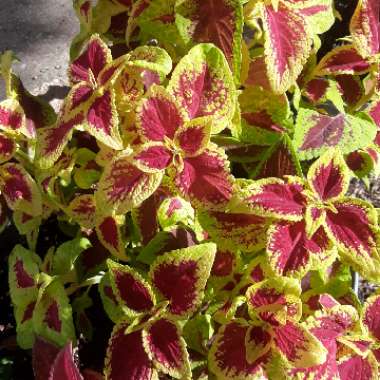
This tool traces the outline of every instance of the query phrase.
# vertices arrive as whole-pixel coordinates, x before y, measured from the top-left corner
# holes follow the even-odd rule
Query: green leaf
[[[183,329],[183,335],[186,341],[188,347],[202,354],[207,353],[207,343],[212,337],[214,333],[214,328],[212,324],[212,317],[208,314],[198,314],[188,321],[185,325]]]
[[[53,261],[53,274],[60,275],[64,275],[73,270],[76,261],[81,253],[92,246],[89,240],[85,238],[78,238],[64,243],[59,246],[54,256]]]
[[[99,291],[103,306],[108,316],[114,323],[118,323],[120,319],[126,317],[122,309],[117,300],[112,287],[109,276],[109,273],[106,273],[103,277],[98,287],[98,291]]]

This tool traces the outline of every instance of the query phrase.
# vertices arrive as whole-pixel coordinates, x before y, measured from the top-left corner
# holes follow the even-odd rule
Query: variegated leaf
[[[166,374],[174,378],[179,379],[185,378],[191,376],[191,372],[189,359],[189,355],[186,348],[186,342],[182,336],[182,332],[177,322],[164,318],[159,318],[149,323],[144,329],[142,333],[143,343],[146,352],[156,368],[162,373]]]
[[[266,235],[269,224],[268,220],[259,216],[254,215],[211,211],[204,211],[198,214],[199,221],[205,230],[218,245],[224,249],[237,250],[241,250],[244,252],[255,252],[265,247],[266,241]]]
[[[380,47],[379,17],[380,7],[378,0],[359,0],[356,8],[350,23],[350,31],[355,46],[359,52],[364,57],[368,57],[379,53]]]
[[[377,218],[374,208],[370,204],[355,198],[346,198],[333,202],[333,210],[326,210],[326,231],[330,237],[339,249],[342,260],[355,268],[363,277],[375,282],[380,282],[380,274],[379,269],[380,257],[376,247],[379,237]]]
[[[14,305],[21,305],[26,306],[32,302],[36,301],[38,293],[37,286],[37,276],[39,272],[39,266],[41,262],[40,258],[34,253],[26,249],[20,245],[16,245],[9,256],[8,262],[9,268],[9,286],[11,299]]]
[[[132,319],[142,313],[149,312],[155,304],[155,297],[149,284],[141,275],[137,273],[130,267],[126,265],[120,265],[108,259],[109,276],[113,292],[127,317]]]
[[[75,127],[82,124],[84,120],[83,118],[83,114],[79,113],[69,120],[59,120],[55,126],[44,128],[38,130],[38,138],[37,142],[36,155],[39,167],[46,169],[50,168],[58,159],[61,155],[65,147],[70,140]]]
[[[108,344],[105,366],[105,380],[121,380],[125,379],[138,380],[154,380],[158,378],[156,371],[143,346],[142,330],[137,330],[130,333],[126,332],[128,324],[124,322],[122,322],[114,326],[114,328]]]
[[[336,253],[332,248],[332,244],[321,226],[311,237],[307,237],[306,224],[302,221],[297,223],[283,222],[279,222],[271,226],[268,232],[268,242],[267,251],[268,259],[273,271],[278,275],[301,278],[310,270],[326,267],[335,259]]]
[[[96,222],[96,208],[95,199],[92,194],[84,194],[74,198],[70,203],[66,211],[69,216],[77,223],[82,227],[87,229],[91,229],[95,226]]]
[[[260,357],[256,362],[250,363],[247,360],[247,350],[245,342],[246,336],[249,330],[249,326],[246,322],[239,320],[233,320],[233,321],[220,327],[213,341],[208,355],[209,367],[212,372],[216,377],[230,380],[247,379],[268,379],[264,367],[268,360],[267,356]],[[258,340],[262,334],[257,336]]]
[[[295,11],[290,10],[285,2],[279,2],[277,9],[271,4],[262,5],[261,14],[265,36],[265,58],[270,82],[273,90],[277,93],[283,93],[293,84],[301,72],[304,65],[311,51],[311,35],[308,24],[303,15]]]
[[[10,160],[14,155],[16,151],[17,147],[15,141],[11,138],[6,135],[7,134],[0,133],[0,163],[3,163]]]
[[[232,197],[233,178],[229,170],[229,162],[223,150],[213,147],[205,150],[199,155],[195,157],[188,157],[183,160],[183,168],[175,174],[174,182],[176,187],[184,198],[190,200],[194,205],[213,210],[223,210]]]
[[[120,156],[107,165],[99,181],[98,189],[95,194],[96,202],[109,210],[115,210],[117,214],[123,214],[140,205],[145,200],[154,193],[160,184],[163,176],[163,172],[151,173],[145,173],[136,167],[128,156]]]
[[[305,160],[317,157],[329,149],[338,147],[344,153],[349,153],[359,148],[366,147],[371,144],[376,134],[376,126],[367,119],[358,114],[355,116],[340,113],[335,116],[325,115],[309,109],[301,108],[298,114],[295,130],[294,139],[294,145],[298,153],[301,160]]]
[[[199,44],[191,49],[187,55],[183,57],[173,72],[168,88],[169,92],[175,97],[181,107],[186,111],[187,115],[190,119],[203,116],[212,116],[214,121],[212,131],[216,133],[224,129],[232,118],[235,110],[236,95],[236,91],[231,72],[225,58],[220,50],[211,44]]]
[[[170,303],[168,308],[169,314],[176,318],[185,318],[192,314],[200,304],[204,295],[204,291],[213,263],[216,251],[216,247],[214,243],[205,243],[187,248],[171,251],[164,254],[156,259],[150,269],[149,275],[154,286]]]
[[[318,160],[313,163],[308,172],[307,178],[310,186],[319,199],[324,202],[331,201],[341,198],[345,195],[348,189],[350,178],[348,168],[339,150],[330,150],[321,156]]]
[[[224,0],[216,3],[215,0],[182,0],[176,3],[176,20],[179,31],[186,42],[197,43],[211,43],[218,47],[224,54],[235,76],[237,82],[239,82],[241,61],[241,50],[243,26],[243,14],[241,2],[234,0]]]
[[[98,216],[96,223],[96,232],[99,240],[106,249],[114,256],[121,260],[125,261],[129,258],[126,256],[124,244],[120,226],[115,216],[108,215],[103,217]]]
[[[32,177],[20,164],[14,163],[6,163],[0,167],[0,188],[5,199],[9,207],[13,210],[19,210],[27,213],[33,216],[39,216],[42,212],[42,202],[40,190]]]
[[[327,75],[355,74],[356,75],[363,74],[369,71],[370,65],[356,50],[355,46],[351,45],[344,45],[335,48],[322,58],[314,70],[314,75],[322,76]]]
[[[73,322],[71,305],[65,291],[64,287],[58,278],[54,279],[49,279],[50,283],[40,288],[40,292],[33,315],[33,323],[36,334],[37,334],[61,346],[65,345],[70,340],[75,342],[75,331]]]

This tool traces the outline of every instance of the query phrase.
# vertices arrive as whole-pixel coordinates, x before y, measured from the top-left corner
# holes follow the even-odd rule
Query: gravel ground
[[[73,10],[71,0],[0,0],[0,52],[9,49],[14,51],[21,62],[14,65],[15,70],[21,77],[24,84],[28,90],[35,94],[43,94],[48,101],[61,98],[66,94],[68,54],[70,42],[79,29],[77,20]],[[3,83],[0,83],[0,99],[4,99],[4,90]]]

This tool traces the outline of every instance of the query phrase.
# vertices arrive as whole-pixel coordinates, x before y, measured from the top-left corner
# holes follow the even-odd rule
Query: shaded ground
[[[27,89],[34,93],[48,93],[48,98],[61,97],[65,90],[61,88],[67,83],[66,74],[68,59],[68,53],[70,42],[79,29],[73,9],[71,0],[0,0],[0,52],[9,49],[14,51],[20,60],[15,66],[15,70],[21,77]],[[3,83],[0,83],[0,99],[4,99],[4,90]]]

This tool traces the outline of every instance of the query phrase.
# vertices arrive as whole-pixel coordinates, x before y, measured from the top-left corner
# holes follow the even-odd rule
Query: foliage
[[[12,52],[2,54],[0,70],[6,85],[6,99],[0,103],[0,231],[12,222],[28,244],[16,245],[9,257],[9,285],[17,327],[17,343],[24,349],[33,349],[33,364],[36,380],[123,379],[343,379],[377,379],[380,375],[380,293],[372,295],[363,306],[351,289],[351,270],[380,285],[379,227],[377,210],[370,204],[347,195],[350,180],[355,176],[367,181],[369,175],[378,174],[380,147],[380,8],[378,0],[359,0],[350,22],[350,34],[337,42],[330,52],[321,55],[325,35],[340,16],[331,0],[97,0],[74,0],[74,5],[81,27],[71,46],[70,90],[58,113],[42,100],[30,94],[12,70]],[[104,367],[82,368],[75,357],[76,346],[82,341],[92,344],[95,338],[94,290],[106,316],[114,325],[107,347],[94,348],[104,352]],[[49,219],[58,220],[67,241],[41,252],[39,231]],[[7,360],[0,367],[7,372]]]

